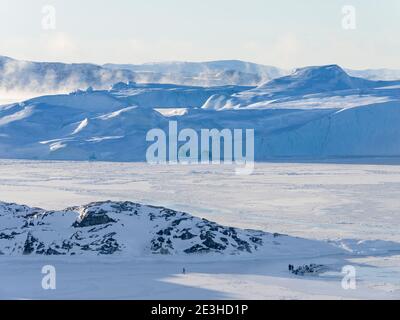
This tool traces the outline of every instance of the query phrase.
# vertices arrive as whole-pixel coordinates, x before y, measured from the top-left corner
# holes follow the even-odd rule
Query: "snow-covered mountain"
[[[251,128],[255,130],[255,156],[258,161],[283,158],[302,158],[313,159],[347,157],[400,157],[400,81],[373,81],[350,76],[337,65],[326,66],[303,68],[296,71],[291,75],[270,81],[257,87],[226,86],[222,87],[201,87],[155,84],[117,83],[109,90],[94,90],[78,91],[64,95],[44,96],[0,107],[0,158],[126,161],[144,161],[147,147],[146,132],[157,127],[168,133],[168,121],[177,120],[179,129],[190,128],[197,130],[206,129],[224,129]]]
[[[114,202],[108,201],[92,203],[59,211],[51,211],[14,204],[0,202],[0,255],[105,255],[114,254],[128,256],[144,256],[153,254],[172,255],[186,255],[211,253],[228,255],[249,254],[261,254],[267,256],[289,255],[301,251],[305,256],[320,253],[322,249],[325,253],[340,252],[340,250],[327,243],[252,230],[246,230],[223,226],[188,214],[161,207],[157,207],[128,202]]]

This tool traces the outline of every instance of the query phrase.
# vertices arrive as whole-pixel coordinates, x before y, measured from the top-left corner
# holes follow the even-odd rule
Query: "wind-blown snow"
[[[80,122],[78,126],[72,133],[72,135],[76,134],[83,130],[88,124],[88,119],[86,118]]]
[[[221,61],[198,63],[168,63],[133,65],[118,65],[108,64],[103,66],[85,63],[75,64],[44,62],[21,61],[8,57],[0,56],[0,88],[1,98],[11,101],[23,97],[32,97],[45,94],[65,93],[79,89],[90,87],[98,89],[106,89],[118,82],[163,83],[171,83],[179,85],[212,86],[235,85],[255,86],[265,81],[287,74],[287,71],[278,68],[239,61]]]

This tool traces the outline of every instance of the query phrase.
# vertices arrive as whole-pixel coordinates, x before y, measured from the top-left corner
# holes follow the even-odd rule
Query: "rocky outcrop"
[[[165,208],[146,205],[130,202],[117,202],[107,201],[92,203],[82,206],[68,208],[60,211],[50,211],[7,203],[0,203],[0,253],[6,255],[110,255],[141,256],[154,254],[161,255],[174,255],[225,254],[229,255],[252,254],[259,252],[266,252],[270,254],[290,253],[296,251],[299,244],[313,249],[314,242],[309,240],[252,230],[246,230],[224,226],[214,222],[192,216],[186,213]]]

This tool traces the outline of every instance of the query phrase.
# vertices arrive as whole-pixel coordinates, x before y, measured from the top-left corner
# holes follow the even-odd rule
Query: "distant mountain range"
[[[25,93],[33,96],[48,93],[64,93],[90,87],[97,89],[107,89],[112,85],[119,82],[155,83],[197,86],[222,86],[226,85],[257,86],[274,79],[290,74],[292,71],[269,66],[236,60],[201,62],[174,62],[148,63],[139,65],[129,64],[112,64],[98,65],[85,63],[71,64],[48,62],[39,62],[21,61],[0,55],[0,97],[8,92]],[[400,70],[377,69],[375,70],[345,70],[351,75],[372,80],[400,80]]]
[[[122,65],[108,64],[103,66],[92,64],[73,64],[38,62],[20,61],[8,57],[0,56],[0,92],[17,91],[41,94],[46,93],[63,93],[90,87],[97,89],[106,89],[118,82],[159,83],[166,83],[197,86],[212,86],[235,85],[254,86],[266,81],[283,75],[288,72],[277,68],[239,61],[222,61],[199,63],[166,63],[135,65]]]
[[[174,62],[148,63],[139,65],[125,64],[106,64],[102,66],[114,70],[129,70],[139,73],[150,73],[163,75],[163,82],[178,84],[207,86],[228,85],[238,85],[255,86],[263,82],[288,74],[288,71],[274,67],[236,60],[219,61],[201,62],[196,63],[192,62]]]

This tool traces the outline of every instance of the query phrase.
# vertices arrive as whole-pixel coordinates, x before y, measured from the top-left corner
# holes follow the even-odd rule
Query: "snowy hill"
[[[398,249],[398,243],[381,241],[358,241],[354,239],[341,239],[325,241],[312,240],[256,230],[242,229],[225,226],[178,211],[160,207],[129,202],[103,201],[105,202],[95,202],[58,211],[51,211],[10,203],[0,202],[0,255],[19,256],[24,255],[73,256],[114,255],[126,257],[144,257],[154,255],[177,256],[214,256],[218,257],[239,256],[257,258],[290,258],[294,256],[313,257],[332,254],[345,255],[355,255],[382,254]]]
[[[327,65],[325,66],[315,66],[302,68],[295,70],[295,72],[290,75],[273,80],[272,80],[258,87],[261,89],[268,89],[272,92],[284,92],[288,95],[293,93],[298,94],[303,94],[344,90],[373,87],[375,83],[371,81],[359,78],[349,76],[343,69],[336,65]]]
[[[330,244],[315,241],[252,230],[245,230],[223,226],[207,220],[194,217],[188,214],[161,207],[148,206],[130,202],[114,202],[108,201],[92,203],[83,206],[70,208],[60,211],[51,211],[14,204],[0,202],[0,254],[7,255],[104,255],[115,254],[129,256],[144,256],[153,254],[172,255],[186,255],[210,253],[232,255],[256,253],[269,256],[290,255],[299,251],[305,255],[317,254],[322,251],[330,253],[342,251]]]

